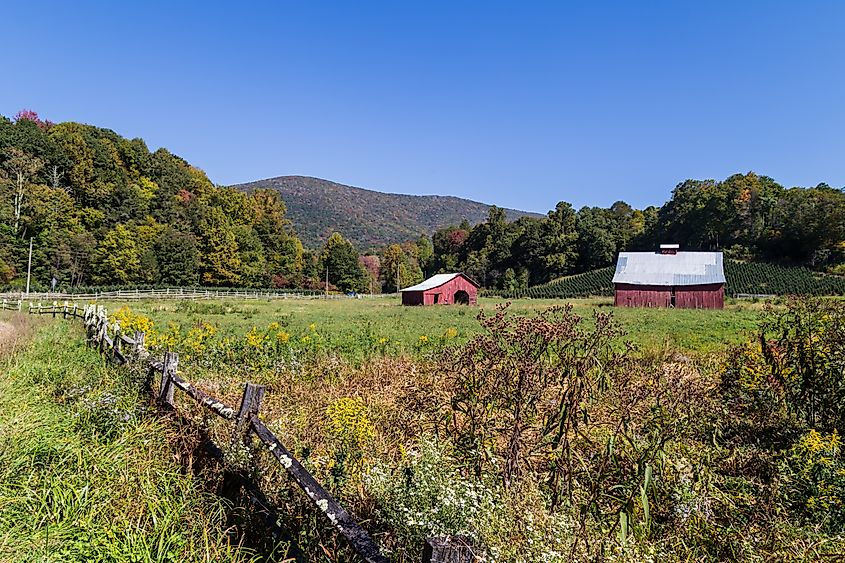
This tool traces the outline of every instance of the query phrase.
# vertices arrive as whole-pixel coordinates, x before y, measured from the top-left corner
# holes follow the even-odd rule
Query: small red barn
[[[437,274],[419,284],[401,290],[403,305],[463,304],[477,304],[477,298],[478,284],[463,273],[448,273],[444,274]]]
[[[620,252],[613,279],[614,287],[614,305],[626,307],[659,307],[720,309],[724,307],[724,295],[725,279],[723,267],[723,256],[721,252],[679,252],[676,245],[661,245],[661,252]]]

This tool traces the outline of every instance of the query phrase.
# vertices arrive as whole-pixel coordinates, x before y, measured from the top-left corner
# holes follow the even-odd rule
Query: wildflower
[[[253,327],[251,331],[246,335],[246,339],[248,346],[256,348],[260,348],[262,346],[265,336],[258,331],[256,327]]]
[[[280,328],[280,324],[277,322],[273,322],[268,326],[268,330],[273,331],[278,331]]]
[[[315,323],[311,323],[308,328],[310,332],[316,332],[316,325]]]
[[[425,335],[421,335],[419,338],[418,342],[420,346],[423,346],[427,344],[428,342],[428,337]]]
[[[381,345],[386,345],[389,341],[390,339],[387,337],[383,337],[378,340],[378,344]]]
[[[457,329],[454,327],[449,327],[444,334],[445,338],[450,339],[456,337],[458,333]]]
[[[276,338],[278,342],[282,344],[286,344],[289,342],[290,338],[290,334],[284,331],[280,331],[276,333]]]

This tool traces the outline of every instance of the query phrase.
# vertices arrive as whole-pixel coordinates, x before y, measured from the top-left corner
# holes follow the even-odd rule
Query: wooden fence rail
[[[63,318],[82,318],[88,343],[117,364],[135,364],[146,370],[148,386],[161,406],[167,409],[176,409],[175,390],[180,391],[199,404],[218,416],[234,422],[233,439],[244,439],[251,433],[257,437],[336,530],[345,538],[362,559],[368,563],[386,563],[390,560],[381,553],[377,545],[357,522],[305,468],[267,427],[258,415],[265,390],[264,386],[246,383],[239,408],[228,405],[195,386],[178,375],[178,353],[166,351],[162,359],[155,358],[145,347],[145,333],[136,330],[132,336],[123,333],[119,323],[110,323],[106,309],[102,305],[90,304],[80,310],[79,306],[66,301],[61,305],[54,301],[51,305],[29,304],[28,313],[33,314],[59,316]],[[469,563],[477,559],[464,538],[438,537],[428,539],[423,547],[423,563]],[[156,376],[160,385],[155,385]]]
[[[17,300],[11,301],[5,298],[2,299],[2,304],[0,304],[0,310],[21,311],[22,305],[22,300]]]
[[[139,300],[190,299],[194,300],[215,299],[242,299],[246,300],[259,299],[349,299],[348,295],[332,294],[326,295],[323,291],[311,290],[295,290],[291,291],[273,290],[242,290],[183,288],[162,288],[160,289],[123,289],[111,291],[99,291],[91,293],[40,293],[8,292],[0,294],[0,298],[21,301],[28,300],[87,301],[110,300],[128,301]],[[371,298],[394,294],[358,294],[357,297],[366,298]]]
[[[253,432],[275,457],[293,480],[297,483],[340,534],[344,536],[357,553],[368,563],[388,563],[387,559],[367,533],[290,453],[257,416],[265,387],[249,383],[245,384],[240,408],[233,407],[203,391],[178,375],[178,354],[166,351],[162,359],[154,358],[144,346],[145,333],[135,332],[132,337],[122,333],[118,323],[110,323],[104,306],[87,305],[79,316],[75,305],[70,311],[67,304],[60,306],[55,303],[49,307],[31,307],[30,312],[34,314],[51,314],[83,318],[89,344],[96,347],[117,364],[139,363],[147,370],[149,386],[153,389],[155,376],[160,375],[157,398],[161,405],[169,409],[176,409],[175,391],[179,390],[196,402],[222,418],[236,422],[232,434],[245,436],[249,432]]]

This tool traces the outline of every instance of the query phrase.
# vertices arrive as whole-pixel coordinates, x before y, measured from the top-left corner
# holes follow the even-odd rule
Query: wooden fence
[[[8,292],[0,294],[2,298],[21,301],[27,300],[32,301],[56,301],[141,300],[189,299],[193,300],[212,299],[270,300],[277,299],[349,299],[349,296],[341,294],[326,294],[322,291],[312,290],[244,290],[201,288],[162,288],[160,289],[122,289],[110,291],[99,291],[91,293],[40,293]],[[356,294],[357,298],[371,298],[394,294]]]
[[[0,310],[21,311],[22,305],[22,300],[17,300],[11,301],[3,297],[1,305],[0,306]]]
[[[28,312],[32,314],[59,316],[63,318],[82,318],[86,332],[88,343],[117,364],[138,366],[147,372],[147,384],[158,402],[165,409],[172,410],[176,409],[176,394],[177,390],[218,416],[232,422],[234,439],[246,439],[250,434],[255,435],[280,464],[332,526],[345,538],[360,557],[368,563],[386,563],[390,560],[383,555],[377,545],[356,521],[322,486],[302,465],[260,419],[259,410],[265,391],[265,386],[246,383],[239,407],[228,405],[183,379],[178,372],[178,353],[166,351],[161,359],[153,357],[145,347],[145,333],[137,331],[131,336],[122,333],[119,323],[111,323],[103,306],[90,304],[81,309],[78,305],[66,303],[59,305],[54,302],[52,306],[29,305]],[[423,563],[469,563],[476,560],[470,545],[464,537],[436,537],[428,539],[423,547]]]

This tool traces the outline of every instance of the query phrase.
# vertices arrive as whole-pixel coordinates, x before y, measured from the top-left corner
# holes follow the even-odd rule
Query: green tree
[[[198,270],[199,266],[198,262],[199,254],[196,241],[193,235],[189,233],[181,232],[170,226],[163,230],[156,240],[153,248],[158,269],[158,281],[164,284],[180,286],[189,286],[196,285],[199,280]]]
[[[577,258],[577,242],[576,217],[571,205],[565,202],[559,202],[554,211],[549,212],[548,217],[544,223],[543,244],[545,249],[544,258],[544,265],[549,279],[553,279],[567,274],[573,269]]]
[[[200,275],[201,283],[210,285],[229,286],[236,286],[240,284],[241,261],[235,231],[228,218],[220,208],[216,207],[207,208],[199,225],[199,245],[201,261]]]
[[[93,258],[93,282],[100,284],[128,284],[136,281],[140,270],[140,264],[137,245],[134,239],[132,230],[121,224],[118,224],[104,236],[97,246]]]
[[[390,292],[397,291],[397,284],[400,289],[413,285],[422,281],[422,272],[416,262],[404,250],[399,244],[392,244],[385,249],[380,260],[381,273],[385,291]]]
[[[13,147],[5,149],[3,166],[13,181],[13,234],[18,234],[20,227],[20,220],[27,188],[32,179],[43,167],[43,163],[39,158]]]
[[[356,291],[365,291],[368,287],[367,274],[359,262],[359,255],[351,243],[342,237],[340,233],[334,232],[327,241],[323,249],[320,259],[320,269],[322,273],[328,271],[328,278],[330,283],[336,286],[343,292]]]

